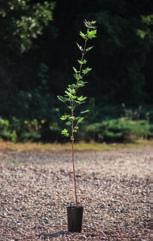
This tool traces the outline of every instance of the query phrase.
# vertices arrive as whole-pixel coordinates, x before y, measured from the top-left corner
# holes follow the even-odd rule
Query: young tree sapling
[[[89,110],[84,110],[80,112],[80,115],[78,115],[78,107],[83,104],[85,103],[87,97],[84,96],[79,94],[79,91],[85,86],[87,82],[85,80],[86,75],[93,69],[87,66],[87,61],[86,56],[89,51],[93,49],[93,46],[88,46],[88,42],[93,39],[96,38],[97,31],[96,26],[96,21],[89,21],[85,20],[84,23],[85,28],[85,32],[80,31],[80,36],[83,41],[83,44],[81,45],[77,42],[77,46],[81,53],[81,57],[77,60],[78,64],[78,67],[73,67],[74,75],[73,73],[74,78],[74,82],[73,83],[68,85],[63,96],[58,96],[58,99],[66,105],[67,109],[67,113],[66,113],[59,118],[65,123],[66,127],[62,130],[62,134],[67,137],[71,137],[70,138],[72,149],[72,161],[73,169],[74,191],[75,203],[77,207],[78,205],[78,198],[77,193],[76,176],[75,165],[74,150],[75,134],[77,134],[79,127],[79,125],[84,119],[83,115]]]

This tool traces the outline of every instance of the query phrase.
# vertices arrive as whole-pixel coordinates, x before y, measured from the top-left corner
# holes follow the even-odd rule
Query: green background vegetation
[[[29,140],[40,141],[66,141],[59,133],[63,127],[59,120],[60,113],[59,109],[62,110],[63,105],[59,103],[56,96],[62,94],[66,85],[72,82],[73,73],[72,69],[78,56],[78,50],[75,42],[78,42],[78,35],[84,19],[94,19],[97,21],[98,33],[97,38],[94,42],[95,47],[93,52],[89,57],[89,62],[93,69],[92,73],[88,78],[88,84],[85,88],[83,94],[89,98],[85,108],[90,109],[90,113],[86,117],[86,121],[82,126],[77,139],[93,140],[101,142],[116,142],[130,141],[140,137],[147,138],[152,138],[153,134],[153,83],[152,79],[153,75],[153,4],[152,0],[97,0],[93,1],[81,0],[74,1],[70,0],[41,1],[27,0],[1,0],[0,5],[0,106],[0,138],[15,141]]]

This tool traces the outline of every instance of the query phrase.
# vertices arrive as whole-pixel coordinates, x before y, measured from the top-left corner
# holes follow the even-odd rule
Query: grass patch
[[[0,151],[15,151],[19,152],[26,151],[39,151],[44,152],[42,151],[56,152],[60,152],[69,151],[71,150],[71,146],[70,143],[63,144],[55,143],[48,144],[38,143],[33,143],[29,142],[23,143],[14,143],[6,141],[0,141]],[[141,148],[147,146],[153,146],[153,140],[146,140],[140,139],[132,143],[110,143],[112,144],[101,143],[89,142],[91,143],[80,142],[75,144],[75,150],[78,151],[108,151],[125,148]]]

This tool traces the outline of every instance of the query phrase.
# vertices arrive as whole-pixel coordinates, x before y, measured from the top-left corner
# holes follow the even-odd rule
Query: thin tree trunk
[[[73,172],[73,177],[74,187],[75,201],[76,206],[78,206],[77,193],[76,179],[75,168],[75,164],[74,149],[74,122],[72,118],[71,128],[71,138],[72,152],[72,158]],[[72,108],[72,117],[74,116],[74,111]]]
[[[74,150],[74,140],[72,140],[71,144],[72,142],[72,157],[73,171],[73,176],[74,188],[75,200],[76,206],[78,206],[77,193],[76,179],[75,166]]]

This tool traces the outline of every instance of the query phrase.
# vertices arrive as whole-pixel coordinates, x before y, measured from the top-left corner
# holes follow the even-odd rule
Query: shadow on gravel
[[[70,232],[66,231],[62,231],[64,230],[52,233],[45,234],[45,233],[39,235],[39,237],[44,238],[42,239],[55,238],[62,237],[66,235],[66,236],[72,234]]]

